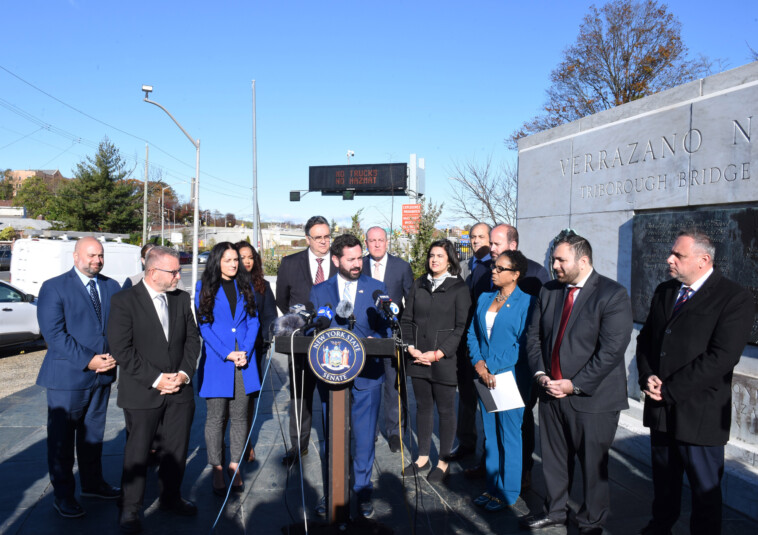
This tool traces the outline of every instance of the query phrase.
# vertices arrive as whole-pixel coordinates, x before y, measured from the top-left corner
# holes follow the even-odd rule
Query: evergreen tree
[[[426,205],[422,204],[422,209],[418,226],[416,233],[411,235],[411,247],[410,262],[415,279],[426,273],[427,258],[427,254],[429,247],[434,240],[436,231],[435,226],[438,221],[443,209],[444,203],[437,206],[429,199]]]
[[[138,189],[133,182],[126,180],[129,173],[119,151],[106,137],[100,144],[94,158],[87,157],[86,161],[77,164],[74,178],[63,188],[58,197],[60,209],[60,218],[68,228],[79,231],[94,231],[126,233],[136,230],[141,226],[141,200]]]

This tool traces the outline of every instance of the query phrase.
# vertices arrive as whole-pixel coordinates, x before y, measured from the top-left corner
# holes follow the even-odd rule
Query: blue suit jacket
[[[469,327],[467,338],[470,357],[473,365],[483,359],[492,374],[513,371],[523,394],[530,382],[530,372],[526,350],[526,336],[530,312],[535,299],[516,287],[506,303],[497,314],[490,337],[487,337],[486,314],[498,292],[496,291],[482,293],[477,302],[476,311]]]
[[[44,282],[40,290],[38,301],[37,314],[40,330],[48,346],[48,350],[39,372],[37,384],[49,389],[72,390],[84,390],[100,384],[108,384],[113,382],[116,376],[115,369],[104,374],[97,374],[86,367],[96,354],[104,354],[110,352],[105,332],[109,316],[111,297],[121,289],[116,281],[101,275],[97,276],[101,304],[102,322],[98,320],[88,289],[84,286],[76,272],[76,267],[67,272]]]
[[[407,298],[414,280],[413,274],[409,263],[393,255],[387,254],[387,265],[385,270],[384,283],[387,289],[387,293],[394,303],[398,305],[402,313],[404,307],[403,298]],[[363,258],[363,267],[362,274],[372,278],[373,262],[369,254]]]
[[[213,397],[234,398],[234,383],[235,363],[225,359],[231,351],[235,351],[235,342],[239,351],[246,351],[248,363],[242,370],[242,374],[246,393],[260,391],[260,384],[257,368],[254,348],[259,328],[258,316],[249,316],[245,310],[245,300],[234,280],[237,295],[234,319],[232,316],[229,302],[223,288],[219,286],[213,311],[214,323],[199,323],[200,334],[203,340],[202,357],[198,368],[199,396],[206,398]],[[195,296],[195,307],[198,307],[201,293],[202,281],[198,281]]]
[[[374,305],[373,294],[377,289],[386,294],[387,290],[383,283],[365,275],[361,275],[357,282],[354,305],[355,327],[353,331],[358,337],[363,338],[371,337],[382,338],[388,337],[390,333],[389,325]],[[368,357],[361,374],[355,379],[353,386],[359,390],[378,387],[383,382],[384,374],[384,367],[381,358]],[[310,300],[317,309],[328,303],[336,307],[340,300],[337,277],[333,277],[311,289]],[[348,329],[348,321],[339,317],[335,313],[330,326]]]

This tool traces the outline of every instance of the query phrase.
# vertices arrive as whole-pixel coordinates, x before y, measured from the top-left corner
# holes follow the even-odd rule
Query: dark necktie
[[[676,316],[683,306],[690,298],[693,292],[691,287],[683,286],[681,295],[679,296],[674,305],[672,313],[672,317]]]
[[[314,282],[314,286],[315,285],[319,284],[324,281],[324,274],[322,266],[323,258],[317,258],[316,260],[318,264],[318,265]]]
[[[568,289],[568,294],[565,299],[564,303],[558,332],[551,356],[551,375],[553,379],[558,380],[563,378],[560,365],[560,348],[565,331],[574,303],[574,293],[580,288],[574,287]]]
[[[99,321],[102,325],[102,313],[101,304],[97,290],[95,280],[90,280],[88,284],[90,296],[93,303],[94,308]]]

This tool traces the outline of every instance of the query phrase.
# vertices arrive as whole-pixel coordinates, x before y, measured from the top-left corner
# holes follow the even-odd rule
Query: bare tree
[[[471,221],[485,222],[493,225],[501,223],[515,224],[517,203],[517,172],[510,164],[502,164],[493,168],[491,154],[485,161],[481,162],[470,160],[462,164],[455,163],[450,177],[453,203],[450,209],[454,213]]]
[[[547,100],[541,114],[526,122],[505,140],[509,148],[515,148],[518,139],[652,94],[711,74],[712,62],[704,56],[688,60],[688,49],[681,39],[681,24],[665,5],[652,0],[614,0],[598,8],[593,5],[582,22],[576,42],[564,51],[562,62],[551,72],[551,85],[547,91]]]

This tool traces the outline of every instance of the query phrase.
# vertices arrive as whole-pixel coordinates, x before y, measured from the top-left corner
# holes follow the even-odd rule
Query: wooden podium
[[[352,383],[336,385],[326,383],[329,390],[328,408],[329,412],[329,429],[325,429],[328,439],[328,449],[327,454],[329,470],[326,492],[327,502],[327,520],[329,524],[340,524],[349,521],[350,507],[349,497],[350,455],[350,388]],[[274,350],[290,356],[293,346],[296,359],[305,359],[314,336],[276,336]],[[366,358],[394,358],[396,353],[395,340],[387,338],[360,338],[365,350]]]

